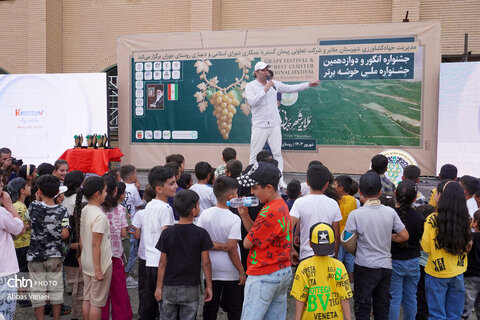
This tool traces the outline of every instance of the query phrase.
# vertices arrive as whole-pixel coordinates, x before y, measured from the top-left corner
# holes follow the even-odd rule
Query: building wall
[[[29,7],[29,3],[25,1],[5,1],[0,3],[0,34],[0,67],[6,71],[12,73],[20,73],[30,71],[28,60],[29,45],[30,43],[28,38],[31,20],[29,21],[30,16]]]
[[[119,35],[149,33],[185,32],[203,30],[232,30],[250,28],[272,28],[307,25],[356,24],[401,22],[408,9],[410,21],[440,20],[442,24],[442,54],[463,54],[464,33],[469,32],[469,50],[475,54],[480,52],[480,30],[477,26],[480,9],[480,0],[436,0],[298,0],[294,1],[238,0],[45,0],[7,0],[0,3],[0,67],[10,73],[81,72],[98,72],[116,64],[116,39]]]
[[[46,53],[45,57],[46,61],[46,70],[50,73],[59,73],[63,72],[63,0],[46,0],[45,14],[46,18],[46,23],[45,27],[46,36],[45,41],[46,45],[45,49]]]
[[[420,18],[422,21],[431,20],[441,20],[442,26],[442,55],[451,55],[462,54],[464,50],[464,34],[469,33],[469,50],[474,54],[480,54],[480,29],[479,25],[480,9],[480,1],[476,0],[458,0],[456,1],[442,0],[431,1],[427,0],[420,1]]]
[[[252,28],[285,27],[308,25],[327,25],[361,23],[386,23],[391,22],[391,0],[311,0],[289,1],[223,0],[222,5],[221,30],[226,30]]]
[[[64,50],[63,67],[64,72],[99,72],[112,65],[116,64],[116,36],[127,34],[175,32],[191,31],[190,27],[191,23],[190,1],[186,0],[171,1],[167,0],[91,0],[87,1],[69,0],[64,0],[63,9],[64,21],[63,46]]]

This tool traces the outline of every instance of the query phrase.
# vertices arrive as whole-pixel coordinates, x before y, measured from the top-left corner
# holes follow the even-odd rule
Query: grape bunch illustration
[[[241,78],[235,78],[235,82],[224,88],[218,86],[218,77],[208,78],[209,67],[213,64],[208,60],[200,60],[196,61],[195,65],[197,73],[202,81],[196,86],[199,90],[194,95],[199,109],[202,114],[205,111],[209,103],[213,106],[213,114],[217,119],[217,126],[220,133],[224,140],[228,139],[232,126],[232,122],[239,106],[241,110],[247,117],[250,113],[250,107],[244,98],[243,92],[249,78],[248,74],[251,67],[251,62],[254,58],[246,57],[238,57],[235,61],[242,72]]]

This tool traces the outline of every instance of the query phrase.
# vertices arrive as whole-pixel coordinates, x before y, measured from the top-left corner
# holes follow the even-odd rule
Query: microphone
[[[271,77],[270,76],[266,76],[266,80],[269,81],[271,81]],[[273,87],[273,89],[277,90],[275,85],[271,86]]]

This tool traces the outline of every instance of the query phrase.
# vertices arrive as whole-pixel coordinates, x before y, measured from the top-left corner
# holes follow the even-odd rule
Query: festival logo
[[[387,157],[388,161],[388,165],[387,172],[385,172],[385,176],[390,180],[396,185],[402,181],[403,171],[406,166],[411,165],[417,165],[417,163],[413,156],[406,152],[402,150],[396,149],[389,149],[379,153]]]
[[[294,92],[296,93],[282,93],[281,100],[281,104],[285,106],[290,106],[296,103],[298,99],[298,92]]]

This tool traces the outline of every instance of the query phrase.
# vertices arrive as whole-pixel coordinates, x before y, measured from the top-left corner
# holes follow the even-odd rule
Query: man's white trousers
[[[272,152],[274,159],[278,161],[278,169],[283,173],[283,160],[281,150],[282,141],[281,128],[279,124],[278,126],[266,128],[252,127],[251,139],[250,146],[250,157],[249,164],[256,163],[256,157],[258,153],[262,150],[266,142],[268,142]]]

